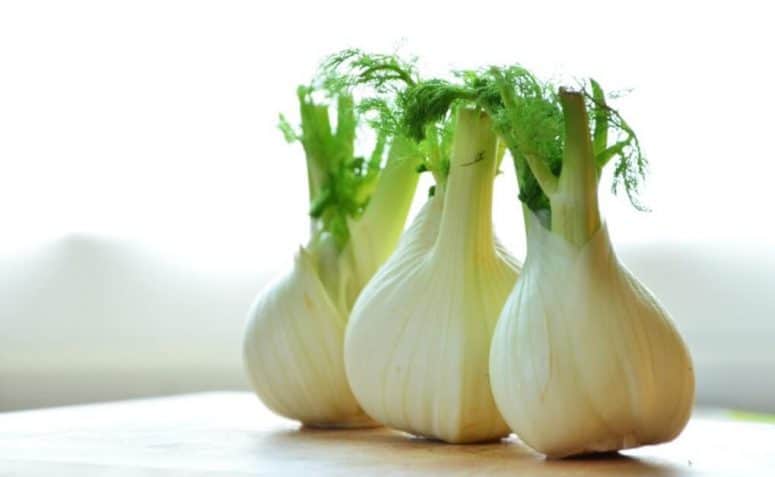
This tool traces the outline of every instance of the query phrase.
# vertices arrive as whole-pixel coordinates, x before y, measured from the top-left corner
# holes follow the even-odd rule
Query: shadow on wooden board
[[[316,468],[322,463],[352,472],[388,472],[395,475],[396,471],[437,473],[496,475],[502,474],[540,476],[574,475],[583,476],[646,476],[667,477],[685,475],[685,470],[664,462],[659,462],[613,453],[559,460],[548,460],[524,446],[513,436],[498,442],[472,445],[454,445],[412,436],[383,428],[360,430],[324,430],[302,427],[295,430],[284,430],[256,436],[257,452],[273,452],[276,458],[299,463],[307,471],[330,471],[330,468]]]

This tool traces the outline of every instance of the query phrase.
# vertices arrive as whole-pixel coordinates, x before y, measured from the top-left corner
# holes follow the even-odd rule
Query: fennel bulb
[[[387,426],[415,434],[455,443],[486,441],[507,435],[509,430],[496,408],[490,389],[488,363],[491,336],[500,310],[518,275],[518,263],[496,243],[493,233],[491,214],[493,183],[497,165],[496,138],[488,118],[478,111],[462,109],[458,113],[452,156],[445,185],[441,185],[404,235],[397,249],[359,295],[347,326],[345,345],[345,367],[352,390],[368,415]]]
[[[611,245],[606,227],[602,225],[584,245],[578,246],[544,227],[531,212],[527,212],[528,254],[520,279],[504,308],[493,337],[490,366],[492,389],[499,409],[510,426],[527,445],[550,457],[617,450],[671,440],[679,434],[689,418],[693,396],[692,365],[686,348],[667,314],[648,290],[619,263]]]
[[[600,217],[597,201],[598,176],[583,95],[561,90],[560,97],[565,124],[565,149],[560,176],[555,183],[539,177],[550,202],[550,226],[525,206],[528,252],[523,272],[500,317],[492,342],[490,369],[493,394],[504,419],[527,445],[550,457],[610,451],[669,441],[678,435],[688,421],[693,401],[694,379],[689,352],[668,315],[648,290],[619,263]]]
[[[418,179],[416,168],[419,163],[416,149],[411,142],[398,136],[388,137],[380,133],[374,153],[368,162],[353,155],[359,117],[351,95],[338,92],[336,129],[330,126],[328,106],[314,103],[310,89],[300,87],[301,133],[296,133],[286,122],[282,126],[287,137],[301,142],[306,153],[311,204],[312,232],[310,243],[298,250],[291,272],[264,288],[249,312],[243,347],[245,364],[253,389],[264,404],[276,413],[311,426],[328,427],[361,427],[378,425],[363,413],[351,391],[345,375],[343,356],[344,333],[350,310],[360,290],[392,252],[401,234]],[[390,141],[387,163],[382,167],[382,149]]]
[[[373,425],[371,420],[362,413],[349,388],[344,371],[342,357],[343,335],[348,316],[336,306],[320,279],[313,254],[301,247],[295,258],[293,268],[286,276],[268,286],[249,312],[250,319],[246,332],[244,345],[245,361],[255,391],[266,406],[278,414],[313,426],[356,427]]]

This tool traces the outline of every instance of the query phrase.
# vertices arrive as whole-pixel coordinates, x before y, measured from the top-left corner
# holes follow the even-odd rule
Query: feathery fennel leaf
[[[409,124],[421,120],[407,121],[402,117],[409,111],[413,111],[408,103],[414,101],[412,95],[422,93],[414,89],[420,81],[416,68],[416,59],[404,60],[395,55],[374,54],[354,49],[350,49],[332,55],[323,62],[318,80],[329,93],[345,90],[362,91],[365,87],[369,92],[360,102],[358,107],[368,124],[383,137],[407,137],[414,140],[416,154],[423,159],[418,172],[431,171],[437,184],[443,184],[447,176],[452,142],[452,116],[446,114],[451,105],[440,105],[441,113],[431,118],[422,118],[421,130],[413,130]]]
[[[375,54],[367,53],[358,49],[347,49],[329,56],[321,65],[319,79],[327,91],[336,92],[346,90],[359,85],[367,85],[380,93],[393,93],[408,85],[414,84],[417,80],[417,76],[415,67],[416,59],[405,61],[395,55]]]
[[[607,105],[605,92],[596,80],[590,79],[590,91],[583,91],[587,100],[587,106],[591,113],[594,123],[593,143],[596,161],[599,173],[612,159],[616,160],[613,171],[612,191],[615,195],[622,186],[630,202],[639,211],[649,211],[638,199],[638,190],[646,175],[648,163],[641,149],[639,141],[634,131],[622,117],[619,112]],[[608,140],[613,135],[613,144]]]
[[[462,103],[478,106],[492,117],[494,128],[506,145],[514,160],[519,186],[519,198],[531,209],[550,220],[551,204],[549,196],[561,173],[565,146],[565,120],[556,85],[542,82],[521,65],[457,72],[458,84],[440,78],[421,81],[410,87],[400,96],[399,103],[404,127],[413,138],[424,138],[429,125],[449,116],[449,110]],[[623,187],[632,205],[639,210],[647,210],[639,202],[637,196],[638,187],[644,178],[647,163],[634,132],[618,113],[605,103],[605,94],[598,82],[591,80],[583,90],[592,118],[590,133],[592,137],[598,176],[610,159],[617,159],[613,171],[613,193]]]

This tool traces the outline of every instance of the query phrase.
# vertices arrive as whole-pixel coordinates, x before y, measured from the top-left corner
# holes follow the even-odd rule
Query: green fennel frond
[[[455,85],[445,80],[437,79],[432,79],[410,86],[400,95],[398,101],[402,116],[401,120],[409,136],[418,141],[425,140],[429,125],[440,123],[450,116],[450,111],[455,103],[464,100],[474,100],[474,92],[464,87]]]
[[[433,79],[421,81],[407,89],[399,98],[403,126],[411,137],[420,139],[426,136],[427,126],[450,116],[450,112],[456,105],[465,104],[477,106],[489,114],[493,120],[494,127],[512,155],[517,173],[520,199],[532,210],[550,213],[549,190],[545,190],[561,175],[565,140],[565,124],[557,86],[537,79],[531,72],[519,65],[465,71],[456,72],[457,83],[441,79]],[[647,163],[634,132],[617,111],[606,104],[604,91],[596,81],[591,80],[582,90],[592,117],[591,128],[598,176],[610,160],[615,159],[612,190],[615,194],[623,186],[632,205],[639,210],[646,210],[638,200],[637,191],[645,176]]]
[[[548,201],[526,165],[521,166],[525,159],[524,149],[529,149],[533,155],[541,154],[553,158],[558,165],[560,155],[554,151],[550,154],[544,154],[539,145],[554,144],[551,140],[533,140],[543,134],[552,136],[553,129],[547,128],[533,118],[529,118],[530,127],[514,129],[511,125],[528,114],[537,116],[536,106],[544,91],[526,70],[516,67],[506,69],[468,70],[456,73],[457,83],[442,79],[432,79],[420,82],[406,90],[399,98],[402,112],[402,123],[411,136],[420,139],[426,137],[429,126],[453,117],[454,109],[461,106],[479,107],[488,113],[493,120],[495,130],[499,134],[514,158],[519,172],[520,198],[535,209],[548,207]]]
[[[550,178],[559,176],[562,169],[563,141],[563,118],[557,95],[554,88],[541,82],[525,68],[518,65],[505,67],[490,67],[474,79],[480,86],[483,107],[492,115],[497,132],[507,145],[514,161],[519,187],[519,199],[532,210],[549,212],[550,201],[537,176],[537,167],[545,171],[544,175]]]
[[[311,83],[298,89],[301,124],[296,128],[281,114],[278,126],[287,141],[301,143],[305,152],[307,163],[310,203],[309,213],[313,220],[315,234],[329,234],[341,250],[350,238],[349,220],[360,218],[368,205],[389,155],[388,150],[399,136],[404,136],[397,103],[400,92],[417,81],[418,77],[413,59],[407,61],[395,55],[369,54],[359,50],[346,50],[327,57],[321,64],[318,72]],[[395,161],[405,160],[420,163],[419,157],[441,155],[448,142],[443,128],[438,128],[438,145],[434,148],[428,141],[405,150]],[[374,139],[370,154],[361,155],[356,152],[356,144],[361,145],[364,137]]]
[[[342,91],[355,91],[364,96],[360,103],[359,107],[369,125],[383,137],[408,137],[414,141],[416,155],[422,159],[417,172],[431,171],[437,184],[443,183],[447,177],[451,152],[453,115],[446,114],[451,105],[441,106],[441,114],[431,119],[423,119],[420,131],[412,129],[404,117],[409,111],[414,111],[409,104],[413,99],[413,95],[421,93],[415,88],[421,82],[414,57],[407,60],[394,55],[375,54],[353,49],[340,52],[330,56],[323,62],[318,80],[329,92]]]
[[[588,108],[593,119],[593,144],[598,171],[602,170],[612,159],[616,159],[613,171],[612,191],[615,195],[620,187],[624,188],[630,202],[637,210],[644,211],[650,210],[639,201],[638,190],[646,175],[648,163],[641,149],[639,141],[634,131],[615,109],[611,108],[607,103],[603,90],[597,81],[589,79],[590,88],[584,90]],[[609,144],[610,135],[614,136],[613,143]]]
[[[412,59],[406,61],[395,55],[377,54],[367,53],[358,49],[348,49],[331,55],[321,63],[319,80],[328,91],[336,92],[360,85],[366,85],[374,89],[379,93],[394,93],[404,87],[413,84],[417,81],[416,60]]]

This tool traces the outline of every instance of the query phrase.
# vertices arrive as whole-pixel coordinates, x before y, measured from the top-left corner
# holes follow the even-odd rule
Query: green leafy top
[[[611,159],[616,159],[614,170],[614,179],[611,190],[615,193],[623,186],[630,201],[636,209],[643,211],[648,210],[638,199],[638,187],[645,178],[648,163],[642,151],[636,134],[619,113],[607,104],[604,91],[594,79],[589,80],[591,93],[584,91],[587,101],[587,106],[592,113],[594,127],[593,138],[593,144],[597,166],[600,171]],[[613,133],[613,142],[608,138]]]
[[[529,209],[548,217],[552,214],[546,184],[557,180],[562,170],[565,146],[565,120],[560,100],[560,90],[551,84],[542,82],[526,69],[518,66],[494,67],[483,70],[458,72],[456,82],[439,79],[433,79],[417,83],[402,95],[401,103],[403,110],[402,121],[407,131],[417,140],[425,137],[426,125],[435,123],[457,105],[464,104],[481,108],[492,117],[495,129],[510,151],[515,162],[521,199]],[[592,135],[597,176],[608,162],[615,158],[613,191],[624,188],[632,204],[639,210],[644,209],[637,199],[637,189],[644,176],[647,163],[642,153],[635,133],[616,111],[606,104],[604,91],[596,81],[590,79],[581,92],[592,118],[589,128]]]
[[[368,53],[358,49],[347,49],[329,56],[321,64],[319,79],[327,90],[336,92],[346,90],[359,86],[367,86],[380,94],[392,94],[417,83],[419,79],[416,69],[416,57],[405,60],[395,55],[378,54]]]
[[[432,173],[437,184],[443,185],[448,174],[455,115],[447,110],[432,122],[428,121],[421,126],[423,130],[422,138],[418,138],[407,126],[401,116],[407,109],[404,104],[406,92],[414,89],[421,81],[416,65],[416,58],[403,59],[394,54],[390,55],[369,53],[356,49],[348,49],[332,55],[322,63],[319,81],[329,93],[367,89],[367,95],[357,106],[358,111],[366,117],[369,125],[381,134],[392,137],[399,136],[416,139],[416,154],[422,159],[418,171],[423,172],[428,171]]]
[[[378,134],[372,153],[367,157],[357,156],[355,150],[356,138],[361,119],[352,95],[342,92],[334,98],[336,106],[314,100],[316,89],[311,86],[300,86],[297,91],[300,108],[301,125],[297,130],[281,114],[279,127],[288,141],[301,143],[306,154],[310,202],[309,213],[319,233],[328,233],[333,237],[340,251],[349,238],[348,218],[356,218],[362,214],[376,185],[381,169],[387,138],[385,134]],[[336,112],[336,127],[332,126],[329,114],[334,107]]]
[[[300,86],[297,91],[301,122],[296,128],[281,114],[279,128],[289,142],[301,142],[306,155],[310,203],[309,213],[312,218],[314,238],[333,237],[337,249],[341,251],[350,238],[348,219],[357,219],[362,216],[376,188],[378,180],[386,164],[387,148],[405,134],[399,118],[397,101],[401,91],[420,81],[413,60],[405,61],[394,55],[367,54],[359,50],[345,50],[328,57],[321,63],[318,73],[309,85]],[[402,152],[396,161],[406,159],[418,164],[418,172],[425,170],[439,171],[451,145],[450,136],[443,125],[428,125],[429,135],[434,138],[417,144],[411,141],[401,141]],[[356,144],[362,144],[365,137],[373,138],[373,150],[366,157],[356,154]],[[408,188],[410,183],[396,187]],[[335,120],[330,116],[335,111]]]

